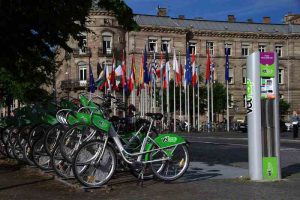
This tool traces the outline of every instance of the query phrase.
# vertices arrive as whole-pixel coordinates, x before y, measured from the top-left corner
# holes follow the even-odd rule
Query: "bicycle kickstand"
[[[143,167],[138,176],[138,180],[137,185],[141,185],[139,186],[143,187],[144,173],[144,167]]]

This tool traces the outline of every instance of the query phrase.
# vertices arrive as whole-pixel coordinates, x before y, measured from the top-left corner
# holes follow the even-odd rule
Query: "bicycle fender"
[[[172,156],[172,150],[168,150],[168,147],[173,147],[179,144],[184,144],[188,142],[182,137],[173,133],[167,133],[165,134],[161,134],[154,138],[155,143],[157,144],[159,148],[164,148],[164,151],[169,155],[167,156]],[[153,145],[153,143],[148,143],[146,146],[146,151],[150,151],[152,149]],[[149,161],[149,153],[145,155],[145,161]]]

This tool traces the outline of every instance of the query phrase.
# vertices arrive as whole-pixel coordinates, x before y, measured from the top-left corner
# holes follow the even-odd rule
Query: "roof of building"
[[[190,19],[186,19],[172,18],[167,16],[159,17],[161,16],[150,15],[136,14],[134,17],[135,21],[141,26],[167,27],[174,28],[183,28],[181,29],[191,28],[196,30],[213,31],[223,31],[234,32],[257,33],[281,34],[293,33],[300,33],[300,25],[288,24],[270,24],[258,23],[238,22],[218,21],[202,20]]]

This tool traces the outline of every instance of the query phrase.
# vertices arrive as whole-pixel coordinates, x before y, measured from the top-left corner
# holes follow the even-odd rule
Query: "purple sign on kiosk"
[[[260,55],[260,76],[263,77],[267,77],[272,78],[270,77],[275,77],[275,67],[274,63],[275,61],[275,57],[274,52],[261,52]]]

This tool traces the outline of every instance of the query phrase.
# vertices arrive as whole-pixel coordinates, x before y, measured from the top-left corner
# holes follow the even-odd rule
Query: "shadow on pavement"
[[[54,179],[52,178],[48,178],[50,179],[44,179],[30,182],[26,183],[18,184],[4,187],[0,187],[0,191],[1,191],[14,188],[19,187],[30,185],[36,184],[37,183],[46,182]]]
[[[282,178],[285,178],[292,175],[300,172],[300,165],[298,162],[297,164],[293,164],[286,167],[282,168]]]

